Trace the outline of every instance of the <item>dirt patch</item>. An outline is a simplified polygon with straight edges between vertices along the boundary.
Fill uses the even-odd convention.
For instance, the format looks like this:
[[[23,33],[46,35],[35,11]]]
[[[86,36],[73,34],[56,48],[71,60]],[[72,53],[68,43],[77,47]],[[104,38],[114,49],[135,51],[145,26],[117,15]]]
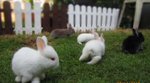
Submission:
[[[24,40],[22,44],[24,44],[24,46],[31,47],[31,48],[35,48],[36,50],[36,39],[32,38],[27,38],[29,39]]]

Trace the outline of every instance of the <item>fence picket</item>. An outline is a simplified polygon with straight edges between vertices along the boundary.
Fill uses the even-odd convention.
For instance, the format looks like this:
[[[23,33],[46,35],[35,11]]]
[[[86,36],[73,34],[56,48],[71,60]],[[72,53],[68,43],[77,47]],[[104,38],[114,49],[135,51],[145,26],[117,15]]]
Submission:
[[[102,30],[106,30],[105,25],[106,27],[106,17],[107,11],[105,7],[102,9]]]
[[[100,7],[98,7],[98,14],[97,27],[98,27],[97,30],[100,31],[102,27],[102,8]]]
[[[35,34],[40,34],[42,30],[41,23],[41,14],[42,8],[41,10],[40,3],[39,2],[35,2],[34,7],[33,14],[34,12],[34,22],[35,20],[34,24],[34,28]]]
[[[86,7],[85,6],[81,6],[81,25],[82,29],[80,30],[85,31],[86,31]]]
[[[119,10],[120,9],[116,9],[115,16],[114,14],[115,20],[115,24],[114,26],[115,28],[118,22]]]
[[[115,26],[116,27],[118,19],[119,10],[114,8],[112,12],[113,17],[112,18],[112,24],[111,25],[113,30]]]
[[[111,29],[110,25],[111,23],[111,8],[108,8],[107,15],[106,27],[106,31],[107,30]]]
[[[16,16],[15,17],[16,20],[15,25],[15,29],[14,30],[17,35],[19,34],[23,34],[22,25],[22,14],[21,3],[19,2],[15,2],[15,6],[14,11]]]
[[[69,4],[68,11],[68,23],[70,23],[74,28],[74,6],[71,4]]]
[[[26,34],[27,34],[31,35],[32,33],[32,29],[33,31],[32,26],[32,19],[31,12],[32,14],[31,8],[31,4],[29,3],[25,3],[25,11],[24,9],[25,17],[25,28],[24,28],[26,32]]]
[[[81,6],[77,5],[75,7],[75,13],[76,11],[75,18],[75,26],[77,29],[77,31],[80,27],[80,7]]]
[[[88,6],[87,9],[87,29],[91,29],[92,25],[91,26],[92,20],[92,10],[90,6]]]
[[[94,7],[93,8],[92,14],[93,12],[92,16],[93,20],[92,18],[92,29],[95,29],[97,26],[96,21],[97,21],[96,17],[97,19],[97,9],[98,8]]]

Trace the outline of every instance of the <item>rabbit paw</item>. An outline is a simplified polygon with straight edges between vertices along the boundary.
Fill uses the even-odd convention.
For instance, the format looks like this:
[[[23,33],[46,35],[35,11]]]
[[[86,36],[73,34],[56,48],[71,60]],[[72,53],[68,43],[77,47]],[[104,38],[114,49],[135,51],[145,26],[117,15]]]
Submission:
[[[32,81],[32,83],[40,83],[40,79],[37,77],[35,77]]]
[[[43,73],[40,77],[42,80],[45,79],[46,75]]]
[[[21,82],[21,76],[16,76],[15,81],[17,82]]]

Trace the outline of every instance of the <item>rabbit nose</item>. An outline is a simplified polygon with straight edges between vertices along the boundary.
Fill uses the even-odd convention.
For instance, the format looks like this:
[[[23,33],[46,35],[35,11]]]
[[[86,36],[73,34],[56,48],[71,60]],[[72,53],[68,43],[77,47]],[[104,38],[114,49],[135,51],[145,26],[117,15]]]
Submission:
[[[54,61],[56,59],[54,58],[49,58]]]

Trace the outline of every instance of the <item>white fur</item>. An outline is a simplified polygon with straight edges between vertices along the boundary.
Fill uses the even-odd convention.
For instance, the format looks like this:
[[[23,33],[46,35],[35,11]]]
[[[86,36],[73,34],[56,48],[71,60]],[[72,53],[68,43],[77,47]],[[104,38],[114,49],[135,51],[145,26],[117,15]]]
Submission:
[[[95,38],[94,34],[90,33],[84,33],[80,34],[77,38],[77,42],[80,44],[82,44],[82,42],[86,42],[90,40],[95,39]]]
[[[15,80],[16,82],[20,82],[25,83],[31,81],[33,83],[40,83],[40,79],[41,79],[45,78],[45,74],[43,73],[47,70],[45,69],[54,68],[55,68],[59,66],[59,58],[56,52],[52,46],[48,45],[47,44],[47,38],[43,36],[42,39],[41,37],[37,37],[41,39],[46,43],[44,44],[46,45],[43,50],[38,50],[40,49],[36,50],[28,47],[23,47],[16,52],[13,57],[12,62],[12,69],[14,73],[16,76]],[[55,60],[50,59],[52,58],[55,58]]]
[[[103,37],[98,37],[97,39],[91,40],[86,43],[82,51],[82,55],[80,56],[79,60],[82,61],[90,57],[91,59],[92,57],[91,61],[90,61],[86,64],[95,64],[99,61],[100,61],[105,52],[105,45]]]
[[[45,37],[47,36],[42,36],[43,41],[44,39],[45,44],[49,43],[48,42],[47,38]]]

